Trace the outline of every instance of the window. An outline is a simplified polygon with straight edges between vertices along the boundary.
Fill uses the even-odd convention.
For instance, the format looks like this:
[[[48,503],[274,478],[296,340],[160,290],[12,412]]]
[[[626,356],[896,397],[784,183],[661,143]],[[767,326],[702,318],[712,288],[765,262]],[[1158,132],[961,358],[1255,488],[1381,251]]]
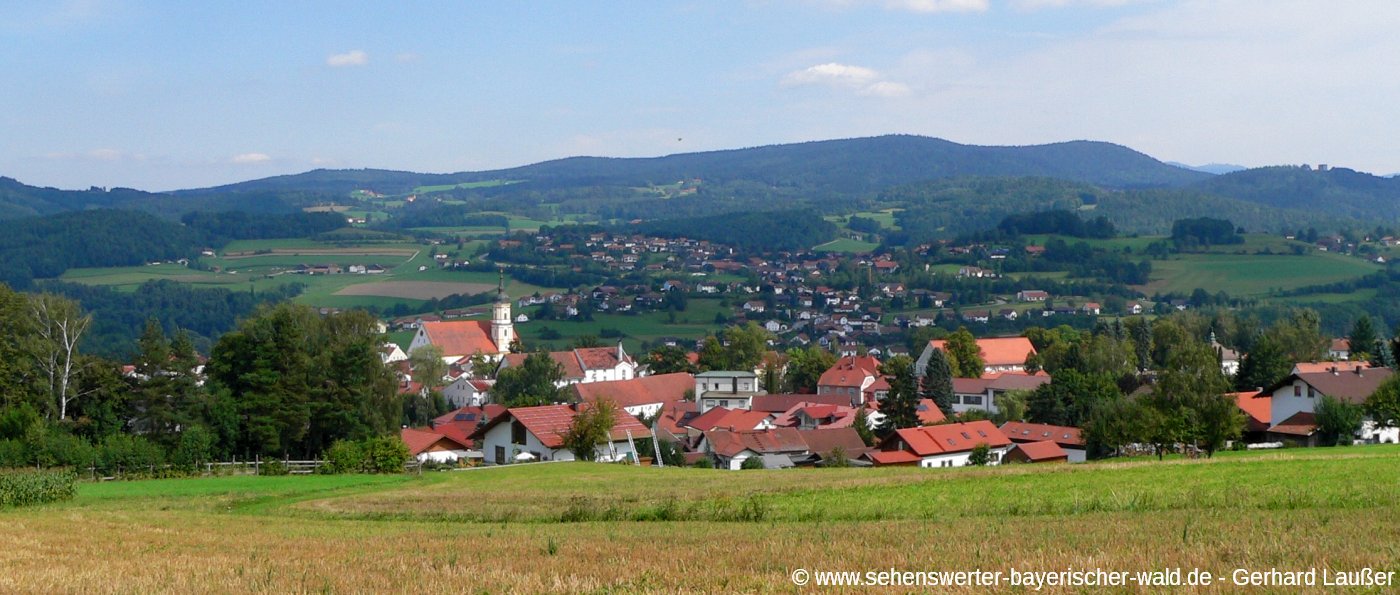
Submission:
[[[977,405],[979,406],[983,404],[983,396],[979,395],[967,395],[963,397],[963,403],[969,405]]]
[[[720,401],[720,406],[723,407],[727,408],[731,405],[730,404],[729,400],[725,399]]]
[[[523,424],[518,421],[513,420],[511,424],[511,442],[514,444],[525,444],[527,440],[526,435],[526,430]]]
[[[1315,398],[1315,389],[1310,384],[1308,387],[1308,398]]]
[[[1294,390],[1294,396],[1299,398],[1302,394],[1300,385],[1295,384],[1293,388]]]

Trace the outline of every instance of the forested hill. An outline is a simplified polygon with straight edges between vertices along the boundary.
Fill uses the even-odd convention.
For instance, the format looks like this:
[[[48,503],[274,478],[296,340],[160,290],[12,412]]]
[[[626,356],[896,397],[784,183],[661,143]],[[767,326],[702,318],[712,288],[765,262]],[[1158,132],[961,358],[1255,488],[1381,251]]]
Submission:
[[[1039,176],[1086,182],[1116,188],[1181,186],[1206,179],[1210,175],[1166,164],[1128,148],[1104,142],[1077,141],[1034,146],[1004,147],[964,145],[936,138],[905,135],[821,141],[642,158],[573,157],[502,170],[448,174],[422,174],[384,170],[320,170],[205,189],[184,191],[180,194],[290,190],[340,194],[356,189],[367,189],[386,194],[401,194],[423,186],[499,180],[521,181],[533,186],[642,186],[695,178],[718,183],[749,182],[783,188],[806,187],[839,193],[869,192],[893,185],[954,176]]]
[[[1195,187],[1201,191],[1278,208],[1289,208],[1368,220],[1392,221],[1400,217],[1400,179],[1381,177],[1345,168],[1316,169],[1300,166],[1272,166],[1241,171],[1223,175],[1198,183]]]
[[[266,191],[246,193],[208,193],[197,196],[181,196],[123,188],[90,188],[86,190],[66,190],[47,187],[30,186],[12,178],[0,177],[0,220],[6,220],[93,209],[140,210],[170,219],[177,219],[187,213],[201,211],[239,211],[255,213],[283,213],[295,211],[299,204],[318,201],[324,197],[302,193],[277,193]]]

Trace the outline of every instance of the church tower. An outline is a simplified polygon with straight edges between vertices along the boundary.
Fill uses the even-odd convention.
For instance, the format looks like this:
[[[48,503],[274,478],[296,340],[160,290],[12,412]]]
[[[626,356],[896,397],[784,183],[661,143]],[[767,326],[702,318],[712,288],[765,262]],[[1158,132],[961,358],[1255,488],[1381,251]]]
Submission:
[[[494,304],[491,325],[491,337],[502,355],[508,352],[511,344],[515,338],[511,309],[510,299],[504,290],[504,273],[501,269],[498,284],[498,289]]]

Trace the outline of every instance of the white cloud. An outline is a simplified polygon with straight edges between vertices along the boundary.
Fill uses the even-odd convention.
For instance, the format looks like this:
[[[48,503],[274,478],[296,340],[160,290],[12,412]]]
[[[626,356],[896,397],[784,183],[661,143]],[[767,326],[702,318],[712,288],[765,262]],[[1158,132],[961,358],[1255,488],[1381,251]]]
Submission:
[[[327,65],[334,67],[361,66],[367,64],[369,60],[369,56],[365,51],[356,49],[343,53],[329,55],[326,61]]]
[[[254,152],[252,153],[246,153],[237,155],[231,158],[231,162],[237,164],[253,164],[266,162],[272,159],[268,154]]]
[[[909,87],[902,83],[886,80],[875,70],[864,67],[831,62],[817,65],[788,73],[781,79],[780,84],[786,87],[816,85],[851,90],[861,95],[884,97],[895,97],[907,95],[910,91]]]
[[[836,8],[845,8],[854,6],[875,5],[881,5],[887,10],[915,12],[927,14],[949,12],[986,12],[989,8],[990,0],[820,0],[818,4]]]
[[[989,7],[989,0],[888,0],[884,3],[887,9],[896,10],[904,10],[922,13],[957,12],[986,12]]]
[[[1142,2],[1146,0],[1015,0],[1014,6],[1021,10],[1035,10],[1045,8],[1064,8],[1074,6],[1086,6],[1096,8],[1104,8],[1124,6],[1130,4]]]

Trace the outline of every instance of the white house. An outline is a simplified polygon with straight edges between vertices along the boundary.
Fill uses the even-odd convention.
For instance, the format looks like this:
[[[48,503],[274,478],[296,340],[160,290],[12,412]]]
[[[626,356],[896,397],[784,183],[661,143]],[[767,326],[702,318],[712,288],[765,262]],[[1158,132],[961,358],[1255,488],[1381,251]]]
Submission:
[[[1026,444],[1047,441],[1057,444],[1068,456],[1068,462],[1085,462],[1087,449],[1085,440],[1079,428],[1022,422],[1006,422],[999,429],[1013,442],[1019,444]]]
[[[428,430],[405,428],[401,429],[401,439],[408,448],[409,452],[417,461],[424,462],[451,463],[463,458],[467,458],[472,454],[469,446],[458,441],[448,436]]]
[[[1374,368],[1336,363],[1326,371],[1295,373],[1267,388],[1261,394],[1271,396],[1269,437],[1273,439],[1306,444],[1310,446],[1317,444],[1315,410],[1318,400],[1324,396],[1355,404],[1362,404],[1393,372],[1388,368]],[[1395,443],[1400,441],[1400,429],[1380,426],[1368,418],[1356,438],[1370,442]]]
[[[556,383],[560,387],[576,384],[607,381],[628,380],[637,377],[638,364],[631,356],[625,353],[621,342],[615,347],[580,348],[567,351],[551,352],[547,355],[564,369],[564,378]],[[501,359],[500,369],[522,365],[529,354],[510,354]]]
[[[564,437],[578,411],[574,405],[546,405],[534,407],[511,408],[480,426],[470,437],[482,446],[485,463],[491,465],[538,461],[570,461],[575,459],[574,454],[564,446]],[[650,436],[650,430],[631,415],[619,408],[615,411],[614,422],[609,442],[597,446],[597,461],[616,461],[637,456],[628,437],[628,432],[635,439]]]
[[[915,465],[926,468],[958,467],[967,465],[971,454],[978,445],[985,444],[989,449],[989,465],[999,464],[1003,456],[1014,446],[1008,437],[989,421],[979,421],[900,429],[882,441],[877,452],[868,453],[866,457],[877,465]]]
[[[694,392],[698,411],[702,413],[714,407],[750,409],[753,396],[764,393],[759,385],[758,375],[751,371],[708,371],[695,376]]]
[[[380,352],[383,363],[388,364],[407,360],[408,357],[401,347],[393,343],[386,343],[381,346]]]
[[[489,401],[489,390],[495,381],[488,379],[471,378],[468,374],[463,374],[445,386],[442,390],[443,397],[451,407],[458,408],[472,406],[481,406]]]
[[[616,404],[632,415],[640,417],[652,417],[667,404],[685,400],[686,394],[694,388],[694,377],[688,373],[674,373],[639,377],[628,380],[608,381],[576,384],[571,387],[578,402],[595,402],[606,399]]]

